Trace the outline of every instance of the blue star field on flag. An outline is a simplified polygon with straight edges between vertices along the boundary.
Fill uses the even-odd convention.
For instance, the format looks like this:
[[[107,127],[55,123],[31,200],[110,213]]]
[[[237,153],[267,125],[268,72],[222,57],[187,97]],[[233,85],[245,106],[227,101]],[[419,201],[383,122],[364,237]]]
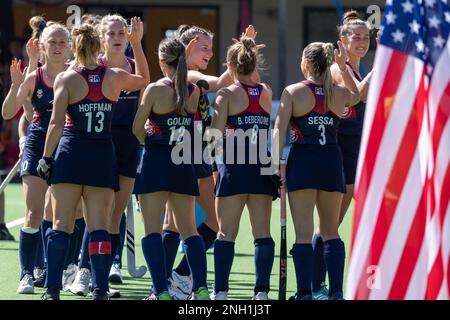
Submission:
[[[415,56],[425,62],[427,75],[431,76],[435,66],[442,52],[447,45],[450,29],[450,10],[447,4],[447,0],[387,0],[380,42],[384,45],[407,54]]]

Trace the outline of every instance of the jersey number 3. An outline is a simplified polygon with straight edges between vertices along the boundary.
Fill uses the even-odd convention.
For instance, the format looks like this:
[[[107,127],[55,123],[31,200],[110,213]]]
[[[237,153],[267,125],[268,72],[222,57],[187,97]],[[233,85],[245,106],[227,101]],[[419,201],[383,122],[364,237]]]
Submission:
[[[325,145],[326,143],[325,127],[322,123],[322,125],[319,125],[318,129],[319,129],[321,137],[320,136],[319,140],[320,145]]]

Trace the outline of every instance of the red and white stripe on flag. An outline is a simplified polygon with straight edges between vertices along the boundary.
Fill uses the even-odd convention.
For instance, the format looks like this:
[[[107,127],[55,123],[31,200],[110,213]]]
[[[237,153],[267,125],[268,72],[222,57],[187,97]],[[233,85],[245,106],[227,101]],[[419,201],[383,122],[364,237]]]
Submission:
[[[450,40],[448,38],[438,59],[430,78],[426,76],[428,65],[421,59],[381,44],[377,50],[374,66],[374,73],[369,92],[357,173],[351,250],[346,289],[346,299],[449,299],[450,294],[450,121]]]

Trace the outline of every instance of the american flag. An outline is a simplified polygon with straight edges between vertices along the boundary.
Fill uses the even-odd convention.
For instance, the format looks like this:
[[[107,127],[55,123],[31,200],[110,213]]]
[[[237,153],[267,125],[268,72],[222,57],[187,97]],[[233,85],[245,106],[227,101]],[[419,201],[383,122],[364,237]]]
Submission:
[[[367,104],[355,191],[355,205],[350,259],[346,292],[346,299],[449,299],[450,293],[450,204],[450,42],[449,38],[450,22],[450,11],[446,0],[387,0],[380,44],[377,50]]]

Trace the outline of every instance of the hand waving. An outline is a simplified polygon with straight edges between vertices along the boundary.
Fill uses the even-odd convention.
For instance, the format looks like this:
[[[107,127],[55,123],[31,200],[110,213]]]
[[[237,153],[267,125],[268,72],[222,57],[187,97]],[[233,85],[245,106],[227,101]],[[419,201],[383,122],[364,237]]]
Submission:
[[[22,61],[23,60],[18,60],[15,58],[12,62],[10,68],[10,70],[11,80],[13,84],[18,85],[22,84],[24,81],[28,67],[25,67],[23,71],[21,71]]]
[[[334,50],[334,53],[335,61],[338,65],[341,71],[342,70],[345,68],[347,59],[347,52],[341,41],[338,41],[337,43],[339,47],[339,50],[337,49]]]
[[[134,17],[131,19],[130,30],[130,31],[126,30],[126,28],[124,28],[130,43],[132,46],[139,45],[140,45],[141,41],[143,37],[143,29],[144,31],[143,23],[140,17]]]

